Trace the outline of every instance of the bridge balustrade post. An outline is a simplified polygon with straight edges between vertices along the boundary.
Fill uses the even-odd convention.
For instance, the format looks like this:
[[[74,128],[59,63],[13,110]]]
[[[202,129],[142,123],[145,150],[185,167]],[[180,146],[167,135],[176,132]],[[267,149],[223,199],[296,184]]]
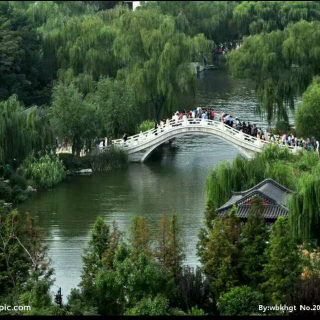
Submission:
[[[243,131],[239,131],[239,135],[240,139],[244,141],[245,139],[244,140],[244,135]]]
[[[260,138],[260,137],[257,136],[257,143],[259,147],[260,149],[262,144]]]

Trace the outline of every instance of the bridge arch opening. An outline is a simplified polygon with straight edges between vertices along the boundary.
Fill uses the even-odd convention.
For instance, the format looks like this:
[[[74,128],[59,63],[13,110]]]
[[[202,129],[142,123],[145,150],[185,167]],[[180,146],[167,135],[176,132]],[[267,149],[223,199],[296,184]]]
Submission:
[[[199,130],[200,131],[184,132],[178,132],[175,134],[168,137],[167,139],[160,141],[147,149],[146,150],[142,156],[140,161],[143,162],[147,160],[153,152],[156,149],[165,143],[173,139],[178,138],[185,136],[189,136],[193,133],[197,135],[209,136],[213,136],[219,140],[226,143],[231,146],[235,148],[243,155],[248,158],[252,158],[254,156],[254,152],[245,149],[233,143],[228,140],[221,137],[220,136],[210,132],[203,132]]]

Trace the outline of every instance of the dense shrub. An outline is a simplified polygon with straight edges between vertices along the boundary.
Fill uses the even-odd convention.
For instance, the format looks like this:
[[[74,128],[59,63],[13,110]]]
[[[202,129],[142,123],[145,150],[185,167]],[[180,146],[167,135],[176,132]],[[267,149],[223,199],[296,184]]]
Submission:
[[[0,200],[3,200],[9,202],[7,201],[11,201],[11,188],[5,183],[1,181],[0,182]]]
[[[87,156],[81,157],[74,155],[70,153],[61,153],[58,155],[60,160],[62,161],[64,166],[65,166],[66,170],[75,171],[77,171],[83,169],[87,169],[92,168],[92,164],[93,160],[92,156]]]
[[[247,286],[240,287],[235,287],[228,292],[222,295],[219,299],[217,305],[220,315],[237,316],[248,316],[258,314],[259,310],[259,305],[263,305],[263,294],[254,290]]]
[[[12,189],[11,194],[11,198],[14,203],[19,203],[24,201],[28,198],[27,194],[19,185],[15,185]]]
[[[68,170],[73,170],[75,166],[74,163],[74,155],[70,153],[59,153],[58,155],[59,159],[63,162],[63,164],[67,171]]]
[[[95,171],[104,171],[108,170],[121,168],[125,167],[128,163],[128,155],[126,151],[120,149],[115,147],[111,147],[111,148],[105,151],[98,154],[93,157],[92,168]]]
[[[23,174],[26,179],[34,181],[35,186],[38,188],[47,188],[51,187],[55,185],[64,179],[65,175],[65,169],[62,162],[58,156],[51,156],[47,155],[43,156],[38,159],[32,155],[27,157],[24,161],[21,167]]]
[[[0,176],[3,176],[4,179],[9,179],[13,173],[10,167],[4,166],[2,168],[1,166],[0,172]]]
[[[11,187],[18,186],[23,190],[25,190],[27,186],[27,182],[26,182],[25,178],[19,175],[12,174],[9,180],[11,182],[9,182]]]
[[[179,297],[181,301],[180,305],[183,310],[192,310],[192,308],[198,307],[202,309],[207,309],[208,302],[208,298],[210,294],[210,286],[208,281],[203,273],[201,268],[197,267],[195,270],[189,266],[185,266],[178,278],[178,283]]]

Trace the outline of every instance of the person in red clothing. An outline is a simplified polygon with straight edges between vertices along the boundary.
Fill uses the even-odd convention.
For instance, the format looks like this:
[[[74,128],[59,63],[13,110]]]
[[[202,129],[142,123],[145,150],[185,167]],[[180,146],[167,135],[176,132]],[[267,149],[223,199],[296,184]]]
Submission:
[[[214,120],[215,116],[215,113],[212,109],[211,111],[211,120]]]

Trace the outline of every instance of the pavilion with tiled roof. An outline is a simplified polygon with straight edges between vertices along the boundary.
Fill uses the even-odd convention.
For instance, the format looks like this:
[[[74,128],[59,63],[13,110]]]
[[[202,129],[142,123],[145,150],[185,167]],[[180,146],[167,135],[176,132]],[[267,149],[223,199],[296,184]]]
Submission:
[[[275,222],[278,217],[281,216],[288,218],[288,196],[294,193],[293,191],[286,188],[272,179],[266,179],[252,188],[248,190],[240,192],[232,192],[232,197],[222,206],[218,210],[218,217],[225,217],[235,204],[237,208],[237,214],[242,220],[246,221],[251,207],[251,201],[254,197],[258,197],[262,199],[263,203],[264,211],[264,217],[267,224],[271,224]]]

